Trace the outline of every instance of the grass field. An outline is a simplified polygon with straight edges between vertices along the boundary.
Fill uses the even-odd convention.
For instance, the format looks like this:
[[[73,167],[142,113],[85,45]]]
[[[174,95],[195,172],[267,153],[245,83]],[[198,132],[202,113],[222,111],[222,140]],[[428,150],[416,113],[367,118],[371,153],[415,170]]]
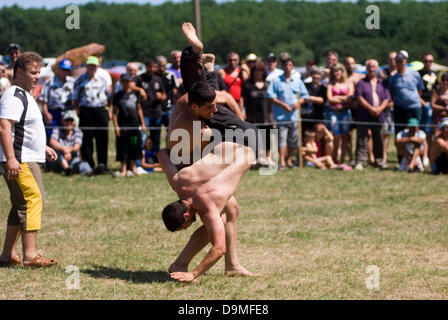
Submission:
[[[320,171],[313,169],[289,170],[270,176],[260,176],[256,170],[248,172],[237,190],[236,197],[240,203],[239,252],[241,263],[251,271],[261,274],[260,278],[228,278],[224,276],[224,264],[222,260],[199,279],[199,284],[188,285],[171,281],[166,271],[199,223],[187,231],[172,233],[165,230],[161,217],[161,210],[168,202],[176,199],[163,174],[117,179],[108,175],[91,177],[66,177],[51,173],[43,175],[48,201],[43,220],[43,227],[38,236],[38,247],[47,256],[57,258],[61,265],[46,270],[0,269],[0,299],[448,299],[448,180],[446,176],[400,173],[370,168],[360,172]],[[9,210],[9,194],[3,181],[0,185],[0,235],[2,244]],[[66,282],[71,275],[65,271],[70,264],[79,268],[80,289],[67,289]],[[366,286],[366,278],[373,276],[365,270],[372,265],[379,267],[379,290],[369,290]],[[196,265],[204,252],[191,263]],[[112,162],[113,169],[118,169],[118,163]]]

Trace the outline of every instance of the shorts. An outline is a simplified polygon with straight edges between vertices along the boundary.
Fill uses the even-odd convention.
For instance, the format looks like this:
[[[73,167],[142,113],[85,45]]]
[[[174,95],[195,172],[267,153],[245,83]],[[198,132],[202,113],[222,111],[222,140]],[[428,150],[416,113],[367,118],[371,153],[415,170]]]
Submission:
[[[122,162],[130,160],[140,160],[142,157],[142,146],[141,148],[142,142],[141,135],[139,130],[120,130],[120,137],[116,137],[116,160]]]
[[[385,121],[383,123],[382,130],[382,134],[385,135],[391,135],[395,134],[395,129],[393,115],[391,109],[385,109],[390,111],[385,111],[384,114]]]
[[[298,148],[298,123],[296,122],[277,122],[278,133],[279,137],[279,147],[285,147],[287,146],[291,148]]]
[[[6,180],[6,175],[4,176],[10,192],[11,205],[12,205],[8,218],[7,225],[10,226],[19,226],[21,231],[36,231],[41,229],[41,217],[43,209],[44,199],[44,191],[41,170],[41,164],[34,162],[30,162],[26,163],[21,163],[22,168],[17,179],[13,181]],[[0,163],[4,173],[6,173],[5,167],[5,163]]]
[[[335,136],[342,135],[347,135],[349,134],[351,118],[351,113],[350,109],[347,108],[340,111],[336,111],[332,110],[329,111],[330,125],[330,130]]]

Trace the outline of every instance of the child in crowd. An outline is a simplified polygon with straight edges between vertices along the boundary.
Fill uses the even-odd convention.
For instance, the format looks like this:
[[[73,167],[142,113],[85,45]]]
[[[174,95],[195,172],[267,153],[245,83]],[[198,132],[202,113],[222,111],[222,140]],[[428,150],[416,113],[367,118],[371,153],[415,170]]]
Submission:
[[[113,122],[115,127],[116,137],[116,159],[121,162],[121,171],[114,175],[118,177],[123,177],[127,175],[128,164],[129,162],[129,170],[136,176],[142,175],[137,170],[136,161],[142,158],[141,137],[138,126],[141,125],[143,131],[146,131],[140,100],[139,94],[129,87],[129,82],[132,77],[128,74],[121,74],[120,81],[123,89],[114,95],[113,104]]]
[[[145,142],[144,148],[142,152],[142,156],[141,165],[144,170],[149,173],[156,172],[163,172],[162,168],[161,168],[159,163],[157,162],[157,158],[153,149],[153,144],[151,138],[148,136]]]
[[[410,118],[408,122],[407,128],[401,131],[397,134],[396,141],[397,153],[400,160],[400,165],[397,171],[404,171],[413,172],[417,170],[423,173],[424,169],[422,159],[425,152],[426,136],[425,132],[419,129],[419,122],[417,118]]]
[[[306,130],[304,134],[304,139],[305,145],[302,149],[303,154],[305,162],[305,166],[318,168],[322,170],[329,168],[333,169],[337,169],[338,167],[332,159],[330,155],[320,156],[322,157],[317,157],[318,149],[316,142],[316,135],[314,131]]]

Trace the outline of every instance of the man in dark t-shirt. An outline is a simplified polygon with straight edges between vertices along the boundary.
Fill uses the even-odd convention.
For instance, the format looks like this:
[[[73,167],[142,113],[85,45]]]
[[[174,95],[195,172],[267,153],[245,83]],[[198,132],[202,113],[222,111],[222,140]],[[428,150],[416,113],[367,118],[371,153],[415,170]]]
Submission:
[[[160,138],[162,119],[162,110],[163,102],[167,100],[166,91],[164,87],[163,80],[158,76],[155,73],[158,67],[157,62],[149,58],[146,62],[146,73],[139,76],[137,79],[136,85],[142,88],[146,91],[147,97],[146,101],[142,103],[143,114],[144,116],[145,125],[150,128],[150,136],[153,141],[154,151],[157,153],[160,149]],[[146,135],[145,134],[142,141],[146,141]]]

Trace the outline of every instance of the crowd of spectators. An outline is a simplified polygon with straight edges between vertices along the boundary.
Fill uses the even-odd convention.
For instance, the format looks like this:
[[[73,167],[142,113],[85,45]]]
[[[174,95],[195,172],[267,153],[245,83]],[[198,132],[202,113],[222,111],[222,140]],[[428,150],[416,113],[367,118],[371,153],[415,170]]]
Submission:
[[[356,72],[356,59],[348,55],[341,64],[337,51],[328,52],[325,66],[320,67],[312,60],[308,60],[303,75],[298,71],[292,58],[286,53],[277,54],[269,53],[264,60],[251,52],[242,62],[238,53],[228,52],[225,66],[214,69],[214,54],[204,54],[204,68],[215,73],[219,89],[228,92],[236,102],[247,121],[255,124],[265,132],[265,165],[273,165],[271,151],[271,129],[278,129],[279,170],[298,167],[301,156],[306,166],[324,169],[360,170],[369,165],[384,169],[389,167],[387,155],[391,136],[395,136],[394,143],[397,151],[398,171],[430,171],[434,173],[448,173],[448,71],[439,75],[432,70],[433,56],[427,53],[423,58],[423,68],[418,72],[408,68],[409,53],[402,51],[389,53],[387,66],[381,69],[377,60],[369,59],[365,64],[365,72]],[[109,172],[108,157],[109,121],[112,120],[116,138],[116,160],[121,163],[121,169],[113,174],[118,177],[160,172],[157,157],[161,144],[161,127],[168,127],[170,116],[177,100],[183,92],[180,70],[181,51],[173,50],[170,63],[164,55],[145,61],[146,72],[137,76],[138,65],[131,61],[118,81],[113,85],[111,75],[102,67],[102,55],[87,57],[86,72],[76,79],[72,77],[72,63],[66,59],[60,61],[53,76],[46,80],[38,96],[47,128],[47,141],[59,154],[59,161],[47,168],[51,170],[88,175]],[[7,48],[10,63],[0,62],[0,94],[8,87],[12,78],[11,69],[20,52],[20,46],[13,43]],[[96,145],[96,162],[93,156]]]

